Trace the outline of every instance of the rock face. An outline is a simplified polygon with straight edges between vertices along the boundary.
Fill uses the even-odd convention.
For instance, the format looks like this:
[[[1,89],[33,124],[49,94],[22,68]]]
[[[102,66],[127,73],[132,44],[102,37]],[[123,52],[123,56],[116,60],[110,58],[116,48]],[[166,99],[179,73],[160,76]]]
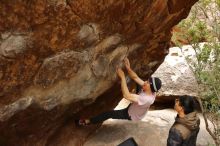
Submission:
[[[186,62],[186,57],[194,58],[193,57],[193,50],[189,45],[187,46],[183,46],[183,47],[182,51],[179,47],[174,47],[169,49],[169,53],[166,57],[164,61],[160,66],[155,72],[153,76],[159,77],[162,81],[163,85],[159,92],[158,96],[156,101],[162,104],[169,104],[173,105],[173,102],[176,97],[182,95],[198,96],[198,85],[196,81],[195,77],[187,61]]]
[[[148,78],[163,61],[168,51],[172,27],[187,16],[191,7],[197,0],[185,0],[149,1],[131,0],[127,1],[119,0],[102,1],[98,0],[37,0],[33,1],[25,0],[13,0],[15,1],[2,0],[0,4],[0,134],[0,145],[17,145],[21,146],[26,145],[46,146],[47,145],[63,145],[64,141],[67,145],[81,145],[86,138],[97,126],[85,130],[75,127],[72,121],[76,118],[81,117],[88,117],[104,110],[111,109],[117,104],[120,92],[115,71],[115,67],[122,64],[123,59],[128,56],[135,71],[143,77]],[[62,131],[66,131],[66,135],[62,135]],[[70,138],[67,134],[75,136]],[[69,130],[68,126],[74,127]]]

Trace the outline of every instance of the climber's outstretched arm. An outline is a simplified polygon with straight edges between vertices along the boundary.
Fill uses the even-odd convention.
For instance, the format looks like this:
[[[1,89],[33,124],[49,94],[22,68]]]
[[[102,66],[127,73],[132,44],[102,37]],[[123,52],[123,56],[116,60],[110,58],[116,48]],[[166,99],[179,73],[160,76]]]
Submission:
[[[124,61],[124,63],[130,77],[137,83],[141,86],[143,86],[144,82],[135,72],[131,69],[129,60],[127,59],[129,58],[125,58]]]
[[[132,102],[137,102],[138,96],[140,95],[130,93],[127,86],[125,76],[123,70],[120,68],[118,68],[117,71],[117,73],[121,80],[121,88],[123,95],[124,98]]]

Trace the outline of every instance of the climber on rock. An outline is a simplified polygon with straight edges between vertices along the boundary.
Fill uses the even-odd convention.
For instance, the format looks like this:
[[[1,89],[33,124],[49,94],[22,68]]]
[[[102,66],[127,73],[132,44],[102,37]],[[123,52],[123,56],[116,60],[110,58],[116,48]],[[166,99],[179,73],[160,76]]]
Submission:
[[[121,88],[123,95],[123,97],[131,102],[127,108],[119,110],[114,110],[102,113],[97,116],[94,117],[89,119],[83,119],[75,120],[76,124],[79,125],[84,125],[95,124],[100,123],[110,118],[115,119],[124,119],[128,120],[137,121],[141,120],[145,115],[150,107],[154,102],[156,97],[156,93],[161,87],[162,82],[159,78],[155,77],[151,77],[146,81],[144,81],[131,69],[129,59],[125,57],[124,62],[125,66],[129,75],[136,83],[142,87],[142,89],[138,94],[134,94],[130,92],[127,86],[126,80],[124,72],[121,68],[117,68],[117,74],[121,80]]]

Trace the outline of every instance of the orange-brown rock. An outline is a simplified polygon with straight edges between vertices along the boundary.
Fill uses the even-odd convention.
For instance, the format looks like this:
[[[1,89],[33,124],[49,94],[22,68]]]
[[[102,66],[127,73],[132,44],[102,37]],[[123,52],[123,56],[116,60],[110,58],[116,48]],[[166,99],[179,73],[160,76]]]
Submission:
[[[187,16],[191,7],[197,0],[185,1],[187,0],[151,0],[147,1],[143,0],[110,0],[106,1],[96,0],[37,0],[33,1],[27,0],[2,0],[0,4],[0,134],[0,145],[11,146],[17,145],[21,146],[28,145],[36,146],[57,145],[82,145],[86,138],[97,126],[91,127],[86,129],[75,127],[72,121],[78,117],[86,117],[91,116],[114,107],[119,100],[120,91],[115,72],[115,67],[122,64],[123,59],[128,56],[135,71],[142,77],[148,78],[163,61],[168,50],[171,36],[170,29]],[[69,137],[72,133],[75,138]]]

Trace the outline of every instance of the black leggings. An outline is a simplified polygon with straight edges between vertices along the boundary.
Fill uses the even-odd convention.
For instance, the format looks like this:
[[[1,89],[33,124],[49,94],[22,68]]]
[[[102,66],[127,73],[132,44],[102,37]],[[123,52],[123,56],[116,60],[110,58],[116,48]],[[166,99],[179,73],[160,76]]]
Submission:
[[[122,119],[131,120],[131,119],[128,113],[128,109],[130,105],[129,103],[129,106],[127,108],[119,110],[114,110],[102,113],[97,116],[94,117],[90,119],[90,123],[95,124],[100,123],[110,118],[115,119]],[[141,90],[142,87],[140,85],[136,84],[136,94],[138,94]]]
[[[90,119],[90,121],[93,125],[94,124],[100,123],[110,118],[115,119],[124,119],[131,120],[130,115],[129,117],[128,111],[129,105],[127,108],[119,110],[114,110],[106,112],[103,113]]]

